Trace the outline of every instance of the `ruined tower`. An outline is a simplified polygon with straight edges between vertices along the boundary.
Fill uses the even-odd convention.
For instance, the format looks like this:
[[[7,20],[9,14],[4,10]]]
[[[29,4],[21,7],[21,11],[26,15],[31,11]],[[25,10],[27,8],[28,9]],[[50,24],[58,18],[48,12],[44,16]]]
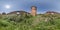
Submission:
[[[37,7],[36,6],[32,6],[31,9],[31,14],[32,16],[36,16],[37,14]]]

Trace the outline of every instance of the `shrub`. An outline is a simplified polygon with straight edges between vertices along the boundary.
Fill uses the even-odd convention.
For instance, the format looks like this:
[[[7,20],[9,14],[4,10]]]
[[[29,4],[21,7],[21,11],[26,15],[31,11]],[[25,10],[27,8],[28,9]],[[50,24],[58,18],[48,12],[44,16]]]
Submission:
[[[14,16],[10,16],[6,19],[9,19],[11,21],[20,22],[24,20],[32,17],[31,15],[12,15]]]

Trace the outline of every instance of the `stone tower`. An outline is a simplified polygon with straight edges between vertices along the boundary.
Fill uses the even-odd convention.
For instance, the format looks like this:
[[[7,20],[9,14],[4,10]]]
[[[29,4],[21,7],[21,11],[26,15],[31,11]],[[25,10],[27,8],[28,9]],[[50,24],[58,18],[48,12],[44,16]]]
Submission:
[[[37,7],[36,6],[32,6],[31,9],[31,14],[32,16],[36,16],[37,14]]]

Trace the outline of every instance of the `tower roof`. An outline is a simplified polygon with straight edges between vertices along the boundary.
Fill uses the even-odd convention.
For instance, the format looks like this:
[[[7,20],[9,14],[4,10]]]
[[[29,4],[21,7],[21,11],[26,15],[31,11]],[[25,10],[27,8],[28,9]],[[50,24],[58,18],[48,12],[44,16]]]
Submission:
[[[38,8],[36,6],[32,6],[31,8],[32,10],[32,7]]]

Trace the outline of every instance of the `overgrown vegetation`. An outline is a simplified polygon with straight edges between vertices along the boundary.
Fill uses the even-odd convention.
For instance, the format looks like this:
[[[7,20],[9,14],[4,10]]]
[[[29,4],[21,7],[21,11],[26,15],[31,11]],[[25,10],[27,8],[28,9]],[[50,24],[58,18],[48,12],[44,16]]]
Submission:
[[[48,15],[42,14],[43,15],[39,15],[35,17],[34,17],[30,15],[0,15],[0,30],[60,30],[60,19],[59,14],[52,15]]]

